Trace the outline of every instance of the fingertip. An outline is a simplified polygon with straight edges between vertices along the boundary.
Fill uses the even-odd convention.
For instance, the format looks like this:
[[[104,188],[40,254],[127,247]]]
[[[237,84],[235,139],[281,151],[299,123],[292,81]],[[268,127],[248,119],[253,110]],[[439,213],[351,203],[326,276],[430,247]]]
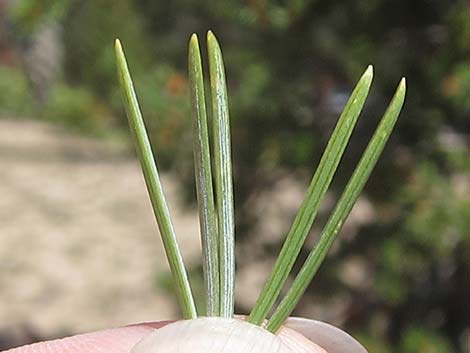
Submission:
[[[132,347],[144,337],[152,332],[156,329],[160,328],[170,323],[170,321],[161,321],[159,322],[148,322],[94,332],[81,334],[54,340],[36,343],[20,347],[10,349],[0,353],[61,353],[65,352],[70,353],[101,353],[105,352],[110,353],[128,353]]]

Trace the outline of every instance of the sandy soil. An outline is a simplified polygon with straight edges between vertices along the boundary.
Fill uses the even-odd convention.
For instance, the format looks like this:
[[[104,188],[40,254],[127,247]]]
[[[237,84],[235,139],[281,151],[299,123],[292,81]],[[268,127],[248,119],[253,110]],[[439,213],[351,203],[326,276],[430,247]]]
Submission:
[[[9,344],[1,341],[8,332],[9,337],[16,332],[31,332],[31,336],[51,337],[144,321],[172,318],[178,315],[177,306],[166,290],[158,288],[157,277],[169,271],[138,163],[132,158],[123,156],[122,149],[105,142],[76,136],[44,123],[27,121],[0,120],[0,350]],[[183,210],[178,201],[178,189],[171,175],[163,175],[163,180],[186,262],[197,263],[200,254],[197,215],[194,210]]]

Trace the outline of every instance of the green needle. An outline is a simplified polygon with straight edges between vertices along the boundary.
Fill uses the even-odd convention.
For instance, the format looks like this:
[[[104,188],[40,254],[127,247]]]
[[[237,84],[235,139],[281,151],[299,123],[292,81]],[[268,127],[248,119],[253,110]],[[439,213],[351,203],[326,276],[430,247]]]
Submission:
[[[219,248],[217,234],[217,215],[215,211],[211,167],[209,136],[208,130],[203,76],[200,52],[197,35],[193,34],[190,39],[189,48],[188,64],[193,127],[193,148],[197,198],[198,203],[201,239],[203,254],[203,267],[205,286],[207,295],[206,310],[206,315],[211,316],[218,316],[220,303],[219,267],[218,254]]]
[[[134,140],[135,146],[141,165],[151,202],[161,235],[171,271],[176,285],[178,297],[184,318],[189,319],[197,317],[196,309],[190,287],[188,278],[170,218],[169,212],[163,191],[155,161],[153,157],[152,151],[131,78],[123,51],[119,40],[115,41],[115,49],[117,61],[118,73],[131,132]]]
[[[234,245],[235,237],[232,171],[230,126],[227,93],[223,60],[219,45],[215,36],[209,30],[207,37],[212,107],[212,118],[214,150],[214,165],[216,200],[216,205],[218,220],[219,243],[220,247],[219,253],[220,275],[220,317],[232,317],[234,313],[235,262],[234,251]]]

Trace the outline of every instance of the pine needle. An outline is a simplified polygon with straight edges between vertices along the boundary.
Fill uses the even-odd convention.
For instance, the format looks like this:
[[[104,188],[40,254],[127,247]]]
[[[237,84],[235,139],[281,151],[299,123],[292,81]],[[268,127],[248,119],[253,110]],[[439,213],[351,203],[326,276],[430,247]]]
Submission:
[[[199,45],[197,35],[193,34],[190,39],[189,48],[188,64],[193,127],[193,148],[197,198],[198,202],[199,217],[202,249],[203,251],[203,265],[204,279],[206,291],[206,316],[218,316],[220,303],[219,267],[218,254],[219,249],[217,231],[217,215],[215,211],[212,179],[209,136],[208,130],[202,66]]]
[[[170,268],[176,285],[178,297],[183,316],[187,319],[191,319],[197,317],[196,308],[190,287],[188,278],[173,228],[158,172],[148,137],[135,92],[130,74],[120,41],[116,39],[115,46],[115,50],[117,61],[118,73],[131,132],[134,140],[135,146],[141,165],[153,209],[163,242]]]
[[[230,125],[227,92],[222,54],[216,38],[209,30],[207,37],[212,107],[212,118],[214,150],[214,163],[216,206],[218,221],[219,242],[220,290],[220,317],[232,317],[234,313],[235,262],[234,249],[235,237],[232,171]]]

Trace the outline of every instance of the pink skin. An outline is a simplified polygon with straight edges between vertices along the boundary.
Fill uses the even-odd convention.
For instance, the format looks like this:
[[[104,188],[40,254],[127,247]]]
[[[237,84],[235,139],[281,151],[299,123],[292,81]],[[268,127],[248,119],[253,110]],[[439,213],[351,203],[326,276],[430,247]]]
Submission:
[[[160,321],[162,322],[146,323],[111,329],[95,332],[82,334],[55,340],[37,343],[8,350],[0,353],[128,353],[133,346],[145,336],[156,329],[167,325],[171,321]],[[295,336],[301,335],[294,331],[289,329],[283,329],[280,333],[281,339],[288,341]],[[305,352],[312,353],[327,353],[322,349],[315,345],[311,345],[307,343]]]
[[[119,328],[109,329],[97,332],[87,333],[50,341],[42,342],[8,350],[1,353],[128,353],[133,346],[146,335],[152,332],[154,329],[159,328],[169,323],[167,320],[162,322],[146,323]]]

